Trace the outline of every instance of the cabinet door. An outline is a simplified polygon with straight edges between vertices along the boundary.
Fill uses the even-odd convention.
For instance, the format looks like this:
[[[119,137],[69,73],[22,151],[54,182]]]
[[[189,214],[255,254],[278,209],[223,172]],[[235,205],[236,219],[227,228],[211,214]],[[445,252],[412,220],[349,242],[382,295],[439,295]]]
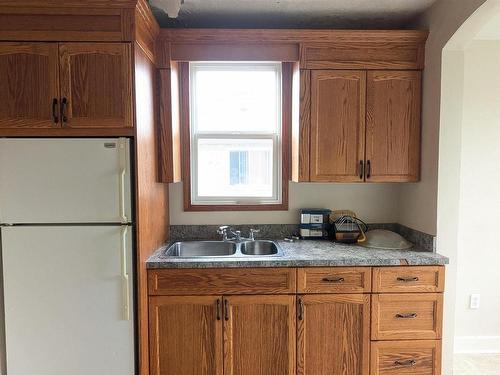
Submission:
[[[295,352],[296,348],[295,333],[296,326],[295,307],[295,296],[286,295],[276,296],[231,296],[224,299],[224,375],[295,375]]]
[[[95,128],[120,127],[128,127],[132,126],[131,58],[130,45],[126,43],[62,43],[60,49],[61,102],[64,107],[63,116],[64,121],[63,126],[74,128],[88,127]]]
[[[298,341],[297,345],[298,357],[297,375],[367,375],[369,371],[370,321],[370,295],[365,295],[306,295],[298,297]]]
[[[150,297],[149,307],[150,331],[150,357],[151,375],[176,375],[185,374],[208,375],[222,375],[222,298],[214,296],[199,296],[179,297]]]
[[[363,182],[362,164],[364,160],[365,120],[366,73],[361,71],[336,71],[320,70],[311,72],[311,137],[310,180],[320,182]]]
[[[421,101],[421,73],[417,71],[374,71],[368,72],[367,95],[366,166],[366,180],[376,182],[413,182],[419,180],[420,154],[420,123]]]
[[[58,106],[54,105],[55,113],[52,112],[53,102],[59,98],[58,47],[56,43],[0,43],[0,128],[42,128],[59,127],[57,116]]]

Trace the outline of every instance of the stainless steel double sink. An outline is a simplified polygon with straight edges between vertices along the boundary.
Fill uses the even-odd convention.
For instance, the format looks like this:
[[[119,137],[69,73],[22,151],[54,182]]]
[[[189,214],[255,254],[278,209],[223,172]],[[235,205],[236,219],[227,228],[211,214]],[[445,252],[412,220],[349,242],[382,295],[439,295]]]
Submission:
[[[276,241],[264,240],[254,240],[252,241],[188,241],[176,242],[170,245],[165,252],[165,255],[170,257],[187,258],[212,257],[249,257],[272,256],[283,256],[283,251]]]

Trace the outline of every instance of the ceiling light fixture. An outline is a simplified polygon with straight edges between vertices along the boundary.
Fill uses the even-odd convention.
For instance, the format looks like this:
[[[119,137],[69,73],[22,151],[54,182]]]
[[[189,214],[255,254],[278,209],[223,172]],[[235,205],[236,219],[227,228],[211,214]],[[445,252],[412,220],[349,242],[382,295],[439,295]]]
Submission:
[[[151,0],[151,5],[152,5],[159,8],[164,10],[167,14],[169,18],[177,18],[182,4],[184,3],[184,0]]]

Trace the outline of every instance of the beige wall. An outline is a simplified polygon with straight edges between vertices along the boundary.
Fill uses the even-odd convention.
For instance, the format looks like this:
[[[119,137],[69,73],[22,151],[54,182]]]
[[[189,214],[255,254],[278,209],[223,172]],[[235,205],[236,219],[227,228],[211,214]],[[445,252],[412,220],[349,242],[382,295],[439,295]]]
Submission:
[[[458,252],[460,244],[459,226],[461,192],[462,144],[462,122],[464,115],[464,72],[465,67],[464,48],[474,37],[491,15],[499,0],[489,0],[484,4],[483,0],[454,1],[450,0],[440,0],[422,17],[419,24],[430,29],[431,33],[427,47],[427,58],[426,75],[424,82],[424,131],[430,127],[439,127],[439,159],[437,201],[437,251],[450,257],[450,264],[447,268],[447,279],[445,295],[445,313],[443,337],[443,375],[452,374],[453,346],[455,331],[455,303],[457,292],[457,262],[459,258]],[[421,192],[415,191],[402,193],[402,199],[422,199]],[[432,101],[442,101],[439,106]],[[435,199],[429,195],[425,199]],[[469,253],[475,248],[468,248]]]
[[[400,213],[399,220],[401,224],[431,234],[436,235],[437,217],[438,161],[439,139],[441,73],[441,64],[442,50],[452,36],[462,24],[485,0],[439,0],[428,11],[423,14],[414,26],[418,28],[427,29],[430,33],[426,46],[426,58],[423,79],[422,124],[422,153],[421,182],[416,184],[409,184],[401,187],[400,200]]]
[[[497,226],[500,210],[500,78],[500,40],[495,41],[473,41],[464,51],[463,117],[462,122],[459,217],[458,235],[457,284],[455,322],[455,341],[459,351],[479,350],[482,348],[500,351],[500,290],[498,282],[498,271],[500,267],[500,245]],[[470,293],[481,293],[481,307],[477,310],[468,309]],[[496,25],[500,31],[500,22]]]
[[[233,211],[200,213],[183,211],[182,183],[170,185],[170,216],[172,225],[191,224],[289,224],[298,223],[298,209],[303,208],[353,209],[363,220],[372,223],[392,223],[398,221],[398,204],[399,184],[332,184],[290,183],[290,197],[289,201],[290,209],[286,211],[242,212]]]

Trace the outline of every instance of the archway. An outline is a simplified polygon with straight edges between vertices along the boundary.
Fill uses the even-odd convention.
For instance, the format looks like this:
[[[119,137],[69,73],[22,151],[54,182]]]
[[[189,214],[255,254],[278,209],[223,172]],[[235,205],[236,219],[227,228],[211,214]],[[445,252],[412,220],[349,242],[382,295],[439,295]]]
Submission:
[[[450,257],[445,307],[444,350],[443,372],[450,375],[453,353],[474,352],[500,352],[500,287],[498,280],[500,265],[500,242],[495,239],[496,228],[490,227],[500,212],[500,111],[500,0],[489,0],[484,3],[458,30],[444,47],[442,57],[441,101],[438,193],[437,245],[440,252]],[[482,296],[480,309],[470,309],[470,296],[477,293]]]

